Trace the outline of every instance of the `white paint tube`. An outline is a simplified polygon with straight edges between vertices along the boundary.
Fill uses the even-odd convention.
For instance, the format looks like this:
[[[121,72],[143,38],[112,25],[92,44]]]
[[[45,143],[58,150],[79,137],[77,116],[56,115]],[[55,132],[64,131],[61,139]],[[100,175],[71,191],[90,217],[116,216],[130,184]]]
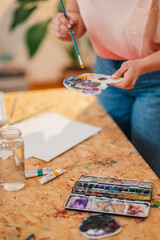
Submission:
[[[47,167],[47,168],[40,169],[31,171],[25,172],[25,178],[30,178],[38,176],[41,176],[49,173],[53,171],[51,169]]]
[[[66,170],[58,169],[48,174],[40,179],[40,183],[43,184],[48,182],[53,179],[66,172]]]

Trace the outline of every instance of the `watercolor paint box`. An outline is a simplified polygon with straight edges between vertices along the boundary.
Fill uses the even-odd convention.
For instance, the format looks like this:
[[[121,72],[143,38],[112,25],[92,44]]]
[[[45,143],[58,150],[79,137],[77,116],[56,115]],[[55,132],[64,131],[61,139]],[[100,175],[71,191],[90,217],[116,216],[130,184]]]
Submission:
[[[70,194],[66,202],[65,207],[67,209],[95,212],[115,214],[128,216],[141,217],[147,217],[149,213],[151,196],[152,192],[153,183],[144,181],[132,180],[101,177],[82,175],[75,184],[72,190],[72,194]]]

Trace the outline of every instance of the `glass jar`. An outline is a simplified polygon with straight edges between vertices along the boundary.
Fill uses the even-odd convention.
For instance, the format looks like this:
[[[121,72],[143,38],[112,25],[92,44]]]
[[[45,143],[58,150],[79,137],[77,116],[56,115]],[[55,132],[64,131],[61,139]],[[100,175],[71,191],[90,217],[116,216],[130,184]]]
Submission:
[[[11,191],[16,191],[21,189],[25,186],[25,182],[24,161],[24,142],[22,137],[21,136],[21,130],[17,128],[13,127],[7,127],[0,130],[0,188],[1,186],[4,190]]]

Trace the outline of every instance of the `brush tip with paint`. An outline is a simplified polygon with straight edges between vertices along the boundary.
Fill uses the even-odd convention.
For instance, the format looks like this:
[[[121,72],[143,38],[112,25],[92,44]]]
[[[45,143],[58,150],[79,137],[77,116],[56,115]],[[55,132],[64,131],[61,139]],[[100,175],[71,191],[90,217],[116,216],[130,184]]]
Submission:
[[[81,66],[81,69],[84,69],[84,65],[83,64],[79,66]]]
[[[84,67],[84,65],[80,56],[79,54],[78,57],[81,69],[85,68]]]

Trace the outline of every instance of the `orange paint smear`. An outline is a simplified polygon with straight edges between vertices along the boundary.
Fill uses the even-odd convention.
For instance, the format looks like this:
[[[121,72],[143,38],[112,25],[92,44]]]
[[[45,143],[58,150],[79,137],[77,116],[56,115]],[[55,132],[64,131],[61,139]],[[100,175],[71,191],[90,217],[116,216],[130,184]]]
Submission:
[[[84,66],[83,63],[82,65],[80,65],[83,70]]]

